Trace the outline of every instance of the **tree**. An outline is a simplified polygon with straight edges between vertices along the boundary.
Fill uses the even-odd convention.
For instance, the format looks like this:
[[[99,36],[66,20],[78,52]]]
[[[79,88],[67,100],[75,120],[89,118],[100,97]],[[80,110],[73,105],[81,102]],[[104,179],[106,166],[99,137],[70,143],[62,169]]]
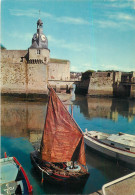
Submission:
[[[82,74],[82,80],[86,80],[89,79],[93,72],[96,72],[93,70],[88,70],[83,73]]]
[[[6,49],[1,43],[0,45],[1,49]]]

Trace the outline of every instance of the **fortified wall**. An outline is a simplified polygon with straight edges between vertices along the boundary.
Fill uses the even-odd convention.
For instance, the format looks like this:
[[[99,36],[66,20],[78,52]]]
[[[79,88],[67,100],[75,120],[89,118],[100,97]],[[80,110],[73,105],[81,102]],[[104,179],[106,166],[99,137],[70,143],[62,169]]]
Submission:
[[[105,95],[112,96],[113,94],[113,73],[111,72],[112,73],[108,72],[94,72],[90,78],[90,80],[88,90],[88,94],[91,95],[102,95],[107,94]]]
[[[49,84],[56,89],[58,88],[61,89],[61,88],[65,90],[70,88],[71,84],[67,82],[70,80],[70,63],[68,60],[64,60],[54,59],[50,58],[50,51],[48,48],[48,42],[47,38],[43,33],[43,22],[39,19],[37,22],[37,33],[34,34],[32,40],[32,45],[26,50],[7,50],[5,49],[1,50],[1,93],[4,94],[24,95],[24,96],[36,94],[37,95],[44,95],[48,94],[48,90],[47,86]],[[56,82],[58,83],[56,87]]]
[[[80,93],[87,94],[91,96],[103,96],[114,97],[112,96],[121,97],[126,97],[135,98],[135,72],[124,73],[122,72],[109,72],[105,71],[107,72],[92,72],[88,79],[84,80],[81,80],[81,82],[77,84],[76,91],[76,93]]]
[[[1,50],[1,92],[4,94],[47,94],[48,92],[47,87],[47,83],[48,83],[53,87],[56,89],[65,89],[66,91],[67,85],[69,89],[71,87],[70,83],[66,82],[70,80],[70,62],[67,60],[62,60],[50,58],[50,60],[46,69],[46,65],[37,61],[34,60],[34,62],[28,63],[27,60],[28,50]]]
[[[47,93],[47,78],[46,76],[47,72],[46,65],[42,63],[36,64],[38,63],[28,63],[27,60],[28,51],[26,50],[2,50],[1,55],[1,93],[5,94],[9,93],[10,94],[30,94],[37,93],[42,94]]]

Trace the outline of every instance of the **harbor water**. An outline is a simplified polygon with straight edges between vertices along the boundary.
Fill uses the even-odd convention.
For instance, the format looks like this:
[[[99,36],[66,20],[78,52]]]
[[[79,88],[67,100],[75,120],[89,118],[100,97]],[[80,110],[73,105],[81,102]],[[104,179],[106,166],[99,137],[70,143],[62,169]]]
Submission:
[[[72,189],[65,187],[48,184],[45,180],[43,185],[41,182],[41,179],[39,175],[33,168],[30,161],[30,152],[39,147],[39,144],[41,139],[44,126],[47,104],[47,99],[39,99],[26,101],[25,99],[6,97],[2,96],[1,103],[1,156],[3,157],[5,151],[8,156],[15,156],[19,161],[22,165],[26,172],[33,187],[34,195],[47,194],[89,194],[98,190],[102,188],[102,185],[113,180],[123,176],[133,171],[129,168],[123,166],[109,159],[103,157],[87,148],[85,148],[86,154],[86,161],[88,169],[90,175],[85,186],[82,188],[78,188],[78,186]],[[93,98],[85,96],[78,96],[73,94],[71,95],[63,95],[63,101],[70,113],[71,109],[70,103],[72,102],[73,106],[73,117],[84,132],[87,127],[87,130],[95,130],[111,134],[120,132],[127,133],[135,135],[135,101],[133,100],[109,98]]]

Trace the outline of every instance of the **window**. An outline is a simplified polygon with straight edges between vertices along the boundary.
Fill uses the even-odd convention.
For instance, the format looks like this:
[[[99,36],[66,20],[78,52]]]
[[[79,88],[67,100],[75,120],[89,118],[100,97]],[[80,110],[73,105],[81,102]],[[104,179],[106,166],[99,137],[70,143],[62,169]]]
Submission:
[[[110,73],[109,74],[108,72],[107,77],[110,77]]]
[[[131,149],[126,147],[125,149],[131,151],[129,150]]]
[[[47,62],[47,58],[45,56],[44,61]]]
[[[114,143],[111,143],[112,146],[114,146]]]
[[[40,50],[37,50],[37,54],[40,54]]]

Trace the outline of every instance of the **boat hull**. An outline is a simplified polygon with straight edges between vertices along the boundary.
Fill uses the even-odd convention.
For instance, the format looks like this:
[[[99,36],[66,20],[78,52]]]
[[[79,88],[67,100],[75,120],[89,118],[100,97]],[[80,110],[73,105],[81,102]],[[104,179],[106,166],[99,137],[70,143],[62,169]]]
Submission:
[[[66,185],[74,185],[78,184],[82,186],[84,186],[89,176],[89,173],[87,171],[83,174],[80,176],[79,176],[75,174],[71,175],[73,176],[67,174],[63,175],[62,175],[58,173],[52,173],[54,172],[49,173],[42,168],[39,163],[37,159],[37,157],[39,154],[39,152],[35,151],[30,154],[31,160],[31,162],[33,166],[38,172],[41,176],[42,182],[47,182],[55,184]]]
[[[15,157],[7,157],[6,152],[5,154],[5,158],[0,159],[1,173],[1,177],[0,182],[2,194],[17,194],[32,195],[33,193],[32,185],[30,184],[29,180],[25,171],[19,162]]]
[[[97,152],[103,156],[105,156],[118,162],[122,163],[124,165],[129,167],[130,168],[135,169],[135,154],[131,152],[126,151],[121,149],[116,148],[103,143],[102,143],[94,138],[90,137],[89,137],[86,135],[84,135],[84,141],[86,145],[87,146],[93,150]]]

